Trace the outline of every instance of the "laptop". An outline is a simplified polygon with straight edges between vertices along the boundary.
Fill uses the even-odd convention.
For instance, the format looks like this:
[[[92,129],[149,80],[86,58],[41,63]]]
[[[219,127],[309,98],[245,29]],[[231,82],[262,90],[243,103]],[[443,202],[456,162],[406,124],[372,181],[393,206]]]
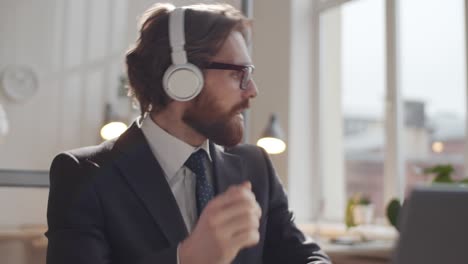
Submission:
[[[453,264],[468,264],[468,187],[462,187],[451,185],[436,185],[429,187],[416,187],[411,194],[410,198],[405,205],[400,220],[400,236],[392,263],[397,264],[438,264],[442,263]]]

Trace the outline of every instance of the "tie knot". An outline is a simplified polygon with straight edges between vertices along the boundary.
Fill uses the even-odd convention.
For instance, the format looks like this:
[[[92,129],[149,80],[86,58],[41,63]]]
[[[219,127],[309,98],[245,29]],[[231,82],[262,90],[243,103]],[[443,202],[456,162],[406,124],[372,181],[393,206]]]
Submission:
[[[198,176],[206,174],[205,173],[204,164],[204,160],[208,159],[207,154],[203,149],[201,149],[196,152],[192,153],[188,160],[185,162],[185,166],[187,167],[194,173]]]

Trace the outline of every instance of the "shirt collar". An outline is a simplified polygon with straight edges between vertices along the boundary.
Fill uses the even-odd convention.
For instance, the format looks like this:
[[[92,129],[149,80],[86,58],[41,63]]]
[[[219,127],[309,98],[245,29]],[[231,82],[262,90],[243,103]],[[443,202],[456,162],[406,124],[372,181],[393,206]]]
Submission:
[[[176,174],[178,170],[184,166],[185,161],[189,158],[191,154],[201,149],[205,150],[211,162],[211,158],[209,148],[209,141],[207,140],[198,147],[194,147],[170,134],[164,130],[151,119],[149,115],[146,116],[148,117],[140,119],[142,131],[149,144],[151,150],[165,173],[168,180],[171,180]]]

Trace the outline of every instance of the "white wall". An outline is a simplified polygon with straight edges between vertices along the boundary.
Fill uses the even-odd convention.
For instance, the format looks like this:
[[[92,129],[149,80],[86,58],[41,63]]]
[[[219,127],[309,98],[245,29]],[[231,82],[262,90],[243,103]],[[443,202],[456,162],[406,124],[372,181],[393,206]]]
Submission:
[[[0,2],[0,71],[9,65],[25,65],[34,69],[39,79],[39,91],[34,97],[22,104],[8,100],[4,95],[0,94],[0,103],[4,105],[10,124],[10,131],[4,143],[0,145],[0,169],[47,170],[54,155],[63,150],[99,143],[98,131],[103,119],[105,101],[114,100],[119,74],[123,72],[123,53],[127,46],[127,0],[78,1],[74,0],[21,0],[5,0]],[[0,226],[30,223],[45,223],[48,189],[0,188],[0,217]]]
[[[123,72],[122,53],[126,47],[126,36],[127,0],[76,1],[46,0],[41,1],[25,0],[21,1],[7,0],[0,3],[1,44],[0,49],[0,70],[9,65],[25,65],[33,68],[39,78],[39,91],[34,97],[23,103],[17,103],[9,100],[4,96],[0,97],[1,102],[5,107],[10,123],[10,132],[5,141],[0,147],[0,168],[47,170],[54,155],[61,150],[99,143],[98,130],[102,121],[104,112],[103,103],[113,98],[109,92],[116,88],[119,74]]]
[[[9,187],[0,187],[0,228],[12,227],[16,227],[19,225],[25,225],[46,224],[46,212],[48,193],[48,189],[42,188],[21,188],[17,187],[13,188]]]

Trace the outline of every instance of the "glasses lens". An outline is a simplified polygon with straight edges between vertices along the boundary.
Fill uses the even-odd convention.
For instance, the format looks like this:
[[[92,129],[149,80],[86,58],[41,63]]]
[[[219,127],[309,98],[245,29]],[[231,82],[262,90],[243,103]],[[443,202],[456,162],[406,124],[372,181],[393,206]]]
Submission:
[[[246,90],[248,86],[248,84],[251,79],[252,70],[254,70],[250,67],[243,69],[243,72],[241,84],[241,89]]]

